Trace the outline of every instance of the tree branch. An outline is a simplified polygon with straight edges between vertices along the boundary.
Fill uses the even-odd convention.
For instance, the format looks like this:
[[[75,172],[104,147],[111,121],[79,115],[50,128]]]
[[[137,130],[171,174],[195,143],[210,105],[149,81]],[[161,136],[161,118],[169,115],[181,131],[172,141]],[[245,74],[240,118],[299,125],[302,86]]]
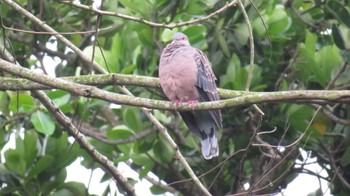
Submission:
[[[110,92],[91,86],[79,84],[61,79],[48,76],[16,65],[0,59],[0,70],[43,84],[56,88],[68,91],[73,94],[86,97],[95,98],[118,104],[128,105],[166,110],[177,110],[181,111],[204,110],[208,110],[225,108],[246,105],[261,103],[284,102],[295,102],[302,101],[310,103],[314,103],[321,100],[328,102],[350,102],[350,90],[336,91],[329,90],[319,91],[308,90],[290,91],[268,92],[258,92],[229,99],[218,101],[199,103],[195,106],[185,103],[176,105],[168,101],[155,100],[127,95],[123,95]]]
[[[112,73],[114,74],[83,75],[81,76],[74,76],[64,77],[58,78],[68,81],[80,84],[95,86],[118,85],[129,85],[145,87],[160,88],[159,79],[154,77],[134,75],[122,74]],[[4,77],[0,77],[0,90],[20,91],[31,90],[42,90],[53,89],[53,87],[43,84],[38,83],[27,79],[19,78]],[[238,91],[231,90],[225,89],[218,89],[221,98],[231,98],[240,96],[245,95],[254,94],[254,92]]]
[[[226,3],[223,7],[212,13],[202,18],[197,19],[189,21],[173,24],[168,25],[160,23],[158,23],[146,20],[142,18],[135,17],[123,14],[117,12],[105,11],[92,7],[94,6],[89,6],[74,2],[75,1],[65,0],[60,0],[60,2],[71,5],[77,8],[93,12],[99,15],[113,16],[128,20],[129,20],[141,23],[148,25],[152,27],[158,27],[171,29],[184,26],[192,25],[209,19],[210,18],[223,12],[227,9],[235,5],[237,0],[234,0],[230,2],[226,2]]]
[[[59,108],[57,108],[44,92],[40,91],[31,91],[34,97],[36,97],[52,114],[55,118],[65,129],[69,134],[74,137],[81,147],[83,149],[96,161],[109,172],[127,194],[128,195],[135,195],[134,189],[127,181],[118,170],[114,165],[113,162],[109,161],[108,158],[101,154],[85,139],[83,134],[81,134],[73,124],[69,118],[65,116]]]

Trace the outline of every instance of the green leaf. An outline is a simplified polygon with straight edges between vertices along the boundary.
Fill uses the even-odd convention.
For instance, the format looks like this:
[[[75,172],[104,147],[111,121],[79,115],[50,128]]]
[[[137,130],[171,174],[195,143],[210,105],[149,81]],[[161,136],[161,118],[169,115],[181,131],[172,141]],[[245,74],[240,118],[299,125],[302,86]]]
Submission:
[[[94,55],[95,53],[95,58],[94,60],[99,63],[102,67],[111,73],[115,73],[119,72],[119,67],[118,59],[120,54],[118,53],[116,54],[109,50],[106,50],[95,48]],[[91,56],[92,56],[93,52],[93,46],[87,46],[83,51],[86,55]]]
[[[132,65],[127,66],[122,69],[121,73],[124,74],[132,74],[135,69],[137,68],[137,65],[136,64],[132,64]]]
[[[164,141],[160,139],[159,138],[154,146],[153,150],[155,155],[161,162],[168,163],[173,160],[174,155],[175,153],[174,151],[168,143],[162,142]]]
[[[306,31],[305,45],[306,47],[310,52],[311,53],[315,53],[316,49],[317,36],[316,35],[311,33],[310,31]]]
[[[14,112],[17,112],[17,107],[20,113],[21,112],[28,113],[33,111],[35,107],[35,103],[33,98],[29,95],[25,93],[18,93],[18,96],[17,93],[13,95],[10,102],[9,109]]]
[[[35,111],[37,112],[33,113],[30,120],[34,126],[37,131],[46,135],[52,135],[55,129],[55,124],[53,120],[50,116],[45,113],[41,111]]]
[[[151,139],[145,138],[147,139],[138,140],[134,143],[133,150],[136,154],[144,153],[152,149],[154,144],[154,141],[153,136]]]
[[[52,195],[59,196],[66,196],[67,193],[69,193],[73,195],[85,195],[86,191],[85,185],[83,183],[79,182],[68,182],[63,184],[58,188],[61,189],[58,193],[57,191],[55,194]],[[68,191],[70,192],[65,192]]]
[[[350,14],[348,10],[340,2],[336,0],[330,0],[328,1],[327,2],[327,6],[328,8],[335,17],[342,22],[349,28],[350,28],[350,22],[349,17],[350,19]]]
[[[339,49],[345,50],[346,48],[344,42],[343,34],[342,33],[340,29],[337,24],[333,24],[332,27],[332,34],[334,42]]]
[[[182,32],[189,38],[189,39],[192,45],[196,46],[196,42],[197,43],[203,40],[204,38],[203,34],[205,33],[206,29],[204,26],[191,26]]]
[[[131,160],[132,158],[133,163],[138,164],[136,165],[142,166],[140,170],[139,171],[139,178],[141,179],[145,177],[148,173],[148,172],[152,170],[155,165],[154,161],[148,156],[154,157],[155,156],[152,152],[152,150],[149,155],[149,156],[144,153],[138,154],[140,153],[136,153],[133,151],[131,151],[130,156]]]
[[[68,103],[69,103],[69,101],[71,97],[71,95],[65,91],[59,90],[54,90],[56,91],[51,91],[48,93],[47,93],[48,95],[52,100],[57,107],[60,107]]]
[[[23,142],[24,148],[24,158],[26,162],[26,165],[31,166],[33,163],[38,153],[37,145],[38,139],[36,132],[31,130],[32,131],[27,131],[24,138]]]
[[[348,147],[342,157],[341,161],[341,165],[344,167],[350,164],[350,147]]]
[[[157,186],[154,185],[150,187],[150,190],[152,194],[157,195],[164,194],[166,191],[162,189]]]
[[[292,105],[288,110],[289,121],[294,128],[300,131],[304,131],[308,125],[308,119],[312,119],[311,118],[313,114],[314,110],[311,106],[297,105]]]
[[[28,179],[32,178],[36,176],[40,173],[48,168],[54,160],[55,159],[51,156],[49,155],[45,155],[39,158],[39,159],[33,166],[29,172],[27,176],[27,180]]]
[[[225,40],[225,38],[222,33],[218,33],[217,38],[218,36],[218,40],[220,44],[221,48],[225,55],[229,57],[230,56],[230,52],[228,46],[227,40]]]
[[[272,35],[276,35],[281,33],[285,31],[290,27],[291,23],[289,19],[288,20],[288,16],[282,5],[277,5],[271,15],[269,15],[268,26],[269,33]]]
[[[107,132],[107,138],[110,139],[122,139],[127,138],[133,135],[134,135],[134,133],[131,129],[124,125],[119,125],[115,127],[111,130]]]
[[[24,176],[26,169],[26,165],[25,161],[22,156],[22,152],[21,154],[18,150],[12,149],[8,149],[10,150],[5,151],[4,156],[6,160],[5,164],[8,169],[21,176]]]
[[[155,110],[157,109],[153,110],[154,114],[155,117],[160,121],[168,124],[168,122],[169,124],[172,120],[171,116],[168,116],[159,110]]]
[[[138,131],[143,130],[143,125],[140,118],[140,111],[138,108],[132,107],[124,107],[123,114],[123,120],[126,125],[130,128],[135,131]]]
[[[55,138],[51,136],[47,141],[47,143],[46,154],[50,155],[55,158],[55,163],[52,167],[52,169],[56,169],[60,170],[66,167],[72,163],[77,157],[80,151],[80,149],[79,145],[75,143],[71,145],[68,141],[68,137],[67,134],[62,134],[60,138]]]
[[[319,82],[324,86],[326,86],[331,79],[333,71],[342,64],[343,61],[339,50],[336,46],[332,45],[334,46],[326,46],[320,49],[315,55],[315,60],[318,66],[318,67],[315,71],[317,77]]]
[[[139,26],[142,28],[138,29],[137,28],[137,32],[138,36],[141,41],[145,46],[146,47],[153,47],[153,42],[154,44],[153,37],[153,33],[152,28],[151,28],[147,26]]]
[[[7,92],[1,91],[0,92],[0,111],[2,111],[4,113],[8,113],[8,108],[7,110],[9,100],[8,97],[8,96]]]

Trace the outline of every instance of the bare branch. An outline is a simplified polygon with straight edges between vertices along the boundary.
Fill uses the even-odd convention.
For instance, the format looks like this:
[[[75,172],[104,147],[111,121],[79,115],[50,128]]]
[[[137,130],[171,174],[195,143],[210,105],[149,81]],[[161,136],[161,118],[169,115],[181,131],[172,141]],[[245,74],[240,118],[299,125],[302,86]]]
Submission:
[[[344,186],[347,190],[350,190],[350,184],[348,182],[340,172],[341,168],[339,165],[338,167],[335,161],[333,156],[330,151],[324,143],[320,141],[320,145],[325,152],[326,152],[327,156],[329,159],[330,164],[332,168],[336,171],[335,175],[337,176],[340,181]]]

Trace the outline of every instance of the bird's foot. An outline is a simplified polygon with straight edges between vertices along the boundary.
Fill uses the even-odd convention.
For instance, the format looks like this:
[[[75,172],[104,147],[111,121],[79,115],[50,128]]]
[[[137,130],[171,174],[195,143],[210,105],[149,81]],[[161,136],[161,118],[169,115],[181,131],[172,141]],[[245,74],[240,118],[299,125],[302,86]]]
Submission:
[[[181,105],[182,101],[180,100],[174,100],[176,101],[172,101],[175,105],[175,110],[177,110],[180,103]]]
[[[191,105],[192,110],[194,110],[195,106],[199,105],[198,104],[198,100],[191,100],[187,102],[190,106]]]

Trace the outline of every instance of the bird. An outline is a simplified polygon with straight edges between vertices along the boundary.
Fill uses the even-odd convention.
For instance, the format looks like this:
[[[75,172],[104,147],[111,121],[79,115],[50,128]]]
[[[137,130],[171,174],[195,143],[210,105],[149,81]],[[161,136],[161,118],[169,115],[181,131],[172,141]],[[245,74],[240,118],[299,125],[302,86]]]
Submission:
[[[173,34],[172,41],[164,49],[161,54],[159,62],[159,76],[161,88],[168,99],[176,104],[183,103],[188,103],[193,106],[201,102],[216,101],[220,99],[215,82],[216,78],[211,68],[211,64],[203,51],[191,46],[188,37],[183,33],[177,32]],[[217,110],[183,111],[179,112],[183,120],[191,132],[201,140],[201,150],[202,156],[206,159],[211,159],[219,155],[219,147],[216,134],[215,135],[216,130],[222,129],[222,117],[220,109],[215,109]]]

